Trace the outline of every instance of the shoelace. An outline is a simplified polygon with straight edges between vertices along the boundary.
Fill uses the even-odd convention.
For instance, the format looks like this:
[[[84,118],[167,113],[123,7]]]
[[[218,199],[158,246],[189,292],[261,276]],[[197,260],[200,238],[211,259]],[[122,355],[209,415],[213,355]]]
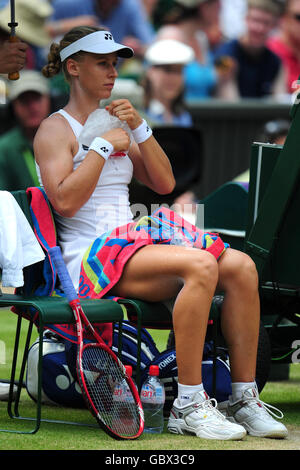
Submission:
[[[214,414],[216,415],[223,420],[225,420],[226,419],[222,413],[218,410],[217,405],[217,401],[213,398],[211,398],[199,403],[197,403],[197,407],[196,412],[198,411],[198,408],[200,408],[209,414]]]
[[[278,419],[282,419],[284,416],[284,414],[277,408],[272,405],[268,404],[264,402],[260,399],[256,397],[244,397],[244,401],[249,402],[250,402],[261,405],[262,408],[269,414],[273,416]],[[275,410],[277,412],[275,412],[271,410]]]

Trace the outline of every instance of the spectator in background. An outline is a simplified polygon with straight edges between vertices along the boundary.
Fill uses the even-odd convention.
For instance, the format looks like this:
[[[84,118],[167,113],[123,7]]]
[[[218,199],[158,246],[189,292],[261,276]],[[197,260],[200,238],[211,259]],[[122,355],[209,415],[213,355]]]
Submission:
[[[273,0],[249,0],[246,18],[246,33],[239,38],[232,40],[220,46],[217,50],[215,56],[215,63],[219,66],[226,65],[226,61],[228,57],[234,60],[236,71],[232,84],[232,89],[235,89],[236,98],[260,98],[272,95],[277,95],[284,94],[285,87],[283,70],[280,59],[267,47],[267,41],[269,36],[276,26],[281,12],[281,8],[279,4]],[[224,94],[220,96],[226,99],[226,88]],[[234,97],[233,93],[230,98]]]
[[[53,0],[52,4],[54,9],[54,12],[48,26],[53,36],[61,36],[72,27],[80,25],[97,26],[101,25],[110,30],[114,37],[115,41],[121,42],[134,49],[136,55],[143,55],[146,46],[151,43],[155,35],[154,31],[145,11],[143,3],[137,0]]]
[[[174,39],[182,41],[193,49],[194,53],[194,60],[187,65],[184,70],[185,80],[185,97],[187,100],[200,99],[211,97],[214,91],[218,81],[218,77],[216,71],[209,54],[209,44],[205,33],[199,29],[198,10],[198,5],[200,0],[177,0],[174,7],[164,18],[165,23],[157,32],[157,39]]]
[[[206,35],[208,42],[209,46],[209,50],[212,51],[219,45],[224,42],[224,37],[221,26],[221,0],[198,0],[198,19],[199,29],[203,31]]]
[[[146,70],[143,83],[144,89],[144,110],[147,121],[153,125],[170,125],[188,127],[193,127],[193,122],[192,117],[186,107],[184,97],[184,67],[194,59],[194,53],[193,49],[182,42],[172,39],[163,39],[155,41],[145,52]],[[196,207],[194,191],[189,190],[177,197],[174,201],[179,212],[184,211],[187,216],[185,208],[190,207],[194,212]]]
[[[9,95],[10,103],[16,122],[16,126],[4,134],[0,138],[0,190],[6,190],[10,191],[14,190],[25,189],[30,186],[40,185],[36,174],[35,163],[33,153],[33,141],[36,131],[43,120],[50,114],[51,104],[48,81],[39,71],[24,70],[20,74],[20,79],[10,83]]]
[[[268,40],[268,46],[273,52],[279,56],[286,71],[286,92],[292,94],[300,85],[296,83],[300,75],[300,0],[287,0],[285,9],[281,20],[279,32]]]
[[[48,0],[15,0],[16,14],[16,20],[18,24],[16,28],[16,36],[21,40],[27,43],[28,47],[26,49],[26,61],[24,65],[26,69],[39,69],[43,61],[43,48],[48,47],[51,39],[46,30],[45,24],[47,19],[52,14],[52,8]],[[11,30],[8,24],[11,21],[9,1],[6,6],[0,10],[0,36],[3,41],[8,40],[10,35]],[[24,49],[21,42],[19,48],[22,52]]]
[[[166,124],[172,124],[186,126],[192,126],[192,119],[190,113],[186,110],[184,102],[184,66],[193,60],[194,56],[193,49],[183,43],[176,40],[168,39],[155,41],[145,52],[146,67],[146,71],[143,83],[145,94],[145,112],[152,123]]]

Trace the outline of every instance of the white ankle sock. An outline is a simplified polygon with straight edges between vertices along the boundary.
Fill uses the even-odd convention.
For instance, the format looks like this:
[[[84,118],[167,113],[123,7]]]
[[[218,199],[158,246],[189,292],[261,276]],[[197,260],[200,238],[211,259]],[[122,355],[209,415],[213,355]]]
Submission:
[[[193,396],[199,391],[204,391],[204,388],[202,383],[198,385],[186,385],[178,383],[178,401],[180,406],[184,406],[188,403],[192,401]]]
[[[242,398],[243,392],[246,389],[250,388],[254,388],[256,387],[256,383],[255,381],[253,382],[233,382],[232,385],[232,391],[231,400],[229,401],[235,402]]]

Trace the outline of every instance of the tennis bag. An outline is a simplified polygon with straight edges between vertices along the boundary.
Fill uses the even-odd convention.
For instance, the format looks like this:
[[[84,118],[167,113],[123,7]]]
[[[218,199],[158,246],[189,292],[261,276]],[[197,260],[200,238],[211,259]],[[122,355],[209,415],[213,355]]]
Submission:
[[[76,344],[71,343],[47,329],[43,334],[42,383],[42,402],[46,404],[69,406],[75,408],[84,408],[85,404],[76,377]],[[142,329],[141,360],[141,378],[142,382],[146,379],[150,365],[159,365],[160,377],[165,386],[166,397],[164,412],[167,415],[177,394],[177,375],[176,353],[174,348],[159,352],[152,337],[146,329]],[[227,351],[218,348],[216,364],[216,398],[218,402],[226,401],[231,393],[231,380],[229,363]],[[122,360],[123,364],[132,366],[134,371],[136,367],[137,345],[137,329],[125,321],[122,326]],[[28,394],[35,402],[37,398],[37,374],[39,345],[37,340],[31,347],[28,354],[27,370],[25,383]],[[213,351],[211,343],[205,343],[202,365],[203,384],[208,394],[212,397],[213,391]],[[115,324],[112,349],[116,354],[118,351],[118,326]]]
[[[85,407],[85,403],[81,395],[81,391],[77,381],[76,368],[76,357],[77,345],[67,340],[50,330],[46,330],[43,334],[42,381],[42,403],[53,405],[62,405],[77,408]],[[135,371],[136,366],[137,344],[137,329],[125,321],[122,326],[122,362],[126,365],[132,365]],[[37,382],[38,372],[39,342],[37,338],[30,348],[28,354],[27,367],[25,385],[29,395],[35,402],[37,399],[37,394],[38,384]],[[143,371],[159,353],[151,336],[146,329],[142,329],[141,360],[141,367]],[[114,332],[112,349],[117,355],[118,351],[118,328],[115,327]]]
[[[66,346],[63,338],[47,329],[43,334],[42,380],[42,393],[41,400],[43,404],[70,406],[76,408],[81,408],[85,407],[84,401],[82,397],[79,385],[70,371],[66,358]],[[37,339],[30,348],[28,354],[25,384],[29,396],[35,401],[37,400],[38,381],[37,383],[38,374],[39,342]]]

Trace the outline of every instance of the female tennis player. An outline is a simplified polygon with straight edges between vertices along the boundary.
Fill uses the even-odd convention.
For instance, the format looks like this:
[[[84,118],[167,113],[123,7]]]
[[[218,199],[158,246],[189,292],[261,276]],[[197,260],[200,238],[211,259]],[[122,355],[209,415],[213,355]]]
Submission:
[[[128,125],[128,130],[121,126],[102,133],[99,121],[99,134],[87,146],[78,139],[88,118],[99,106],[99,102],[110,97],[117,75],[116,67],[119,57],[131,57],[133,53],[131,49],[115,42],[110,32],[90,27],[78,27],[68,32],[58,44],[52,44],[44,74],[49,77],[63,70],[70,87],[70,96],[67,105],[44,121],[37,132],[34,144],[37,167],[42,184],[54,209],[60,245],[74,284],[80,292],[89,291],[94,282],[94,293],[99,297],[106,295],[137,298],[149,301],[162,301],[175,298],[173,315],[178,371],[178,396],[174,402],[168,423],[169,431],[177,434],[192,433],[201,438],[228,440],[242,439],[247,432],[253,436],[284,437],[288,434],[285,426],[273,418],[264,403],[260,400],[255,381],[255,375],[260,313],[257,272],[251,259],[245,254],[224,246],[219,239],[198,238],[192,247],[170,244],[170,238],[162,236],[167,217],[159,213],[153,218],[155,229],[134,223],[129,202],[128,185],[133,176],[159,194],[171,193],[175,183],[170,162],[145,121],[126,98],[114,100],[106,107],[109,115]],[[201,373],[201,361],[211,301],[217,289],[225,293],[221,321],[223,333],[229,348],[232,382],[232,393],[224,416],[218,411],[215,401],[210,399],[203,388]],[[109,333],[104,327],[103,338],[109,341]]]

